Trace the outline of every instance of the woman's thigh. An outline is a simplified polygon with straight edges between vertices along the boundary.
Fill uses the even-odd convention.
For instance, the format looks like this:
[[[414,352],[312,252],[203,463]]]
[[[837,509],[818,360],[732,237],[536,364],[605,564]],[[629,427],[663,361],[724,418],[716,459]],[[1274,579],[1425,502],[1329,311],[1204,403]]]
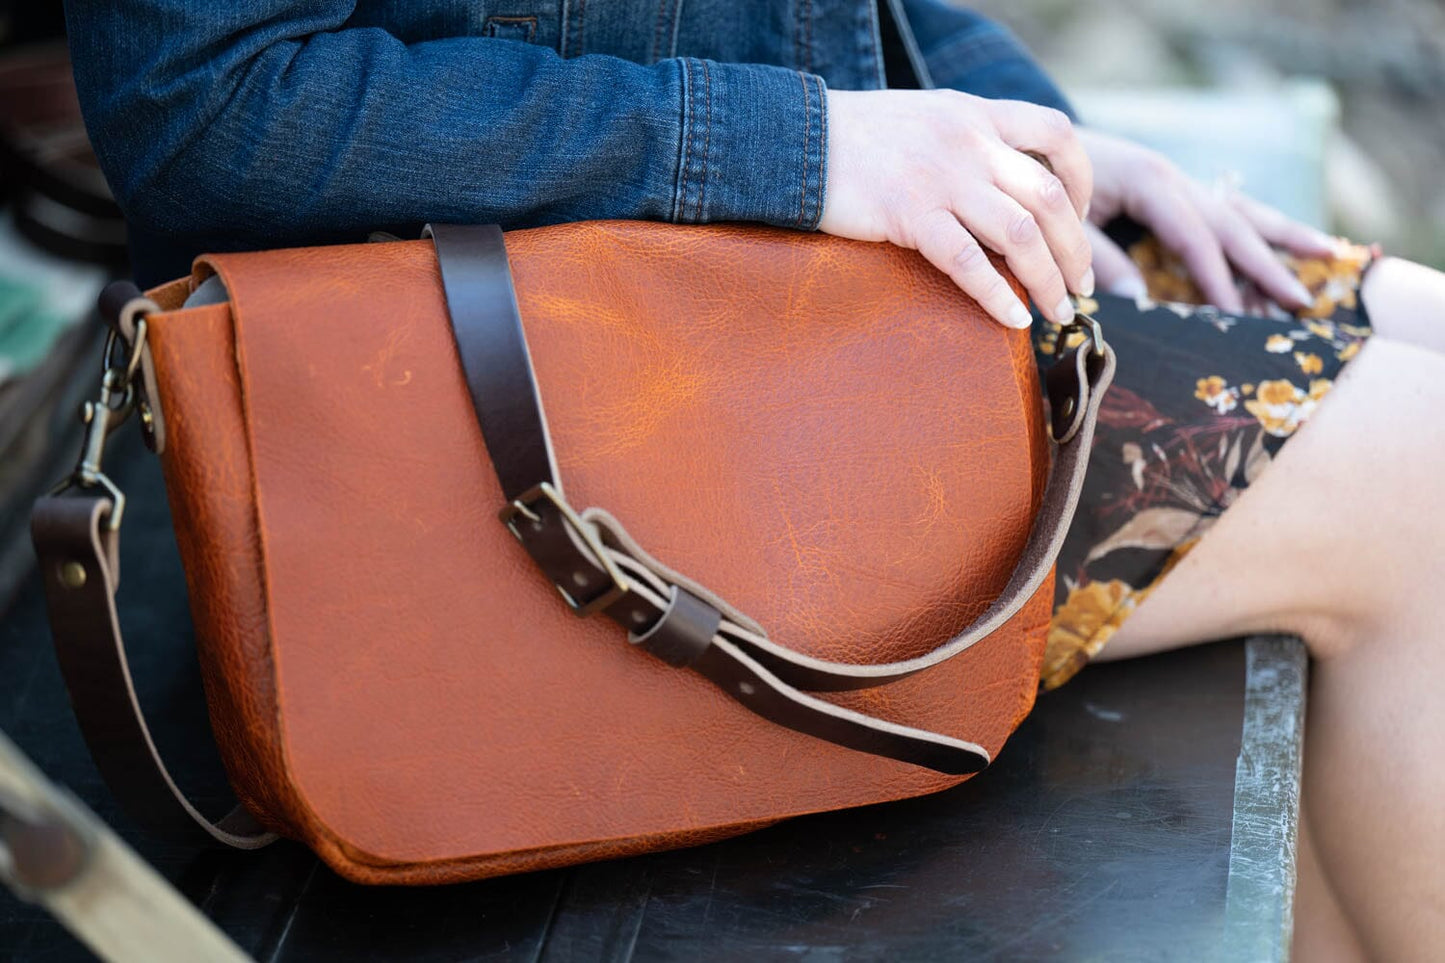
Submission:
[[[1368,633],[1384,614],[1423,608],[1427,617],[1445,611],[1445,485],[1445,354],[1376,335],[1345,368],[1333,390],[1274,460],[1140,605],[1100,653],[1100,658],[1126,658],[1198,642],[1258,632],[1283,631],[1304,635],[1316,655],[1329,655]]]

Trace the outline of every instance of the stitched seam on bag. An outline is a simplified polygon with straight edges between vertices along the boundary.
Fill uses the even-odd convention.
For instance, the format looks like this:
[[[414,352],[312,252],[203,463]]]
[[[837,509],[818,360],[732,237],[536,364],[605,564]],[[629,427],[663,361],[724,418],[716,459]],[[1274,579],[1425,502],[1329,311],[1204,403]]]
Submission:
[[[710,72],[707,60],[702,60],[704,79],[704,142],[702,150],[702,167],[699,183],[695,220],[700,223],[704,220],[704,202],[708,181],[708,161],[710,150],[710,135],[712,122],[711,113],[710,84]]]

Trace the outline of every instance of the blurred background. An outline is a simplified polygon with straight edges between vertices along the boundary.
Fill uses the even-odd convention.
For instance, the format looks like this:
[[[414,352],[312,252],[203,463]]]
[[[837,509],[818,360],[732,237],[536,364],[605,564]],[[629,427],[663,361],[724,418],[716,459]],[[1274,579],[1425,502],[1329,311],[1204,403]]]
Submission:
[[[973,6],[1014,28],[1073,97],[1085,122],[1155,145],[1201,179],[1224,177],[1301,219],[1437,266],[1445,264],[1445,2],[1433,0],[976,0]],[[100,330],[91,306],[105,279],[124,275],[124,225],[91,155],[70,81],[60,0],[0,0],[0,400],[0,611],[32,563],[25,530],[30,500],[72,463],[78,443],[77,403],[95,388]]]
[[[1361,241],[1381,241],[1388,251],[1440,267],[1445,263],[1445,3],[1437,0],[978,0],[968,5],[1012,27],[1076,101],[1083,121],[1136,136],[1166,151],[1200,177],[1240,175],[1244,189],[1313,222]]]

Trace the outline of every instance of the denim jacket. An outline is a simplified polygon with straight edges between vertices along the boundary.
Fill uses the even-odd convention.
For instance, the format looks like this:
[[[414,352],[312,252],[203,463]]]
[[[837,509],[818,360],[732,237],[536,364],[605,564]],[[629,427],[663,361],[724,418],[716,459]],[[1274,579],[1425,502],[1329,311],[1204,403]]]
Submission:
[[[513,227],[595,218],[643,218],[678,222],[753,221],[807,230],[817,227],[825,195],[827,90],[907,85],[953,87],[984,96],[1024,99],[1069,109],[1062,96],[1006,29],[940,0],[232,0],[66,0],[68,28],[82,108],[100,163],[131,225],[136,276],[145,283],[184,273],[197,252],[353,240],[378,227],[411,231],[423,221],[494,222]]]

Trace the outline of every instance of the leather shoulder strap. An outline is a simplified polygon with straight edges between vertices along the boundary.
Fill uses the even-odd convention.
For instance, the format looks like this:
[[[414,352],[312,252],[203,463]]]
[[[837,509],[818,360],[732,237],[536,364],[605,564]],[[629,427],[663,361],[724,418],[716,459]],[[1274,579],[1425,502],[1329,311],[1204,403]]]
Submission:
[[[103,778],[135,819],[173,839],[215,842],[242,849],[259,849],[278,838],[262,829],[240,805],[213,822],[191,804],[169,774],[152,739],[130,675],[114,601],[118,578],[117,531],[107,524],[114,502],[107,496],[50,496],[38,500],[32,515],[32,530],[58,659],[83,736]]]

